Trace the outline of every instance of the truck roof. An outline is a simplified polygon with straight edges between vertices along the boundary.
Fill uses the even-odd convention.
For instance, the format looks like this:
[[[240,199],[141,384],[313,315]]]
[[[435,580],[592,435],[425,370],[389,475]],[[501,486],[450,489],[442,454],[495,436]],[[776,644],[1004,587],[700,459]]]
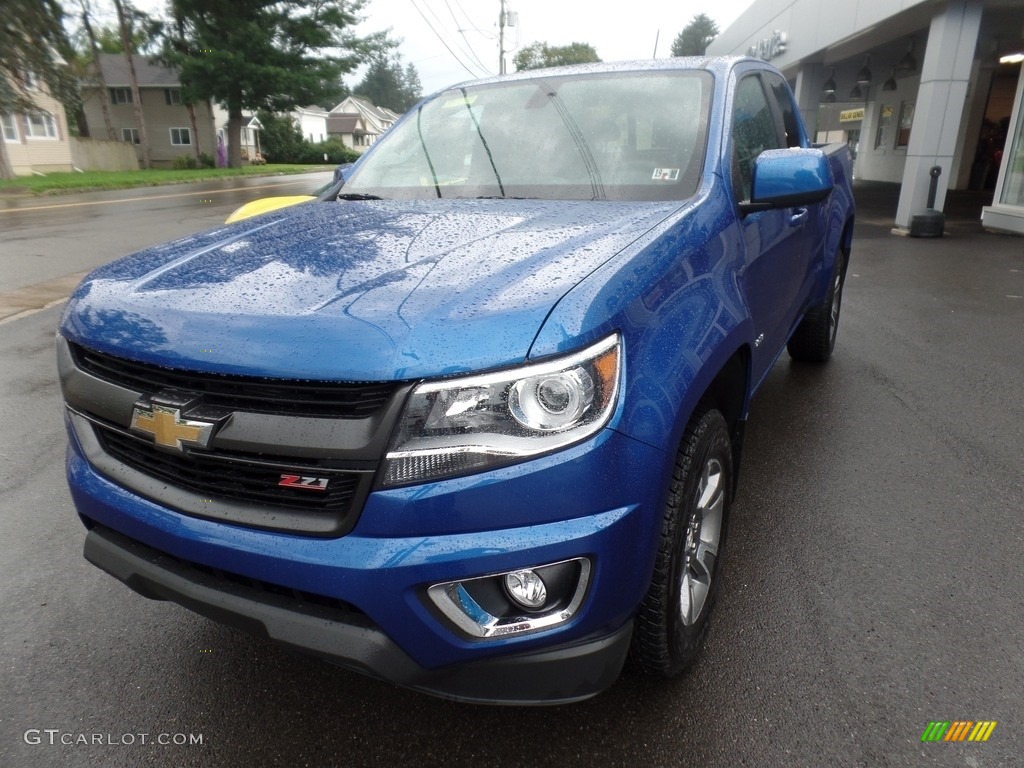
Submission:
[[[765,61],[744,56],[730,56],[716,57],[701,56],[697,57],[674,57],[662,59],[646,59],[609,62],[599,62],[551,68],[523,70],[514,73],[464,81],[440,89],[430,96],[452,89],[466,86],[535,79],[544,76],[623,72],[680,70],[705,70],[721,76],[728,72],[738,63],[744,61],[755,61],[767,68],[773,68]]]

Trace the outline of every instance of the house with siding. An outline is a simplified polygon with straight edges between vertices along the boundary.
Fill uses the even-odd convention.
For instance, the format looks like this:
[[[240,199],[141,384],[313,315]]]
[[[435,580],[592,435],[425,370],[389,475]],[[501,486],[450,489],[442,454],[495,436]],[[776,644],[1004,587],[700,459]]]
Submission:
[[[195,104],[196,125],[192,125],[188,109],[182,100],[180,78],[175,70],[156,63],[141,55],[133,55],[133,62],[138,82],[142,110],[150,146],[153,167],[171,167],[175,159],[182,154],[194,156],[198,150],[215,158],[217,147],[213,113],[209,101]],[[116,139],[135,144],[141,161],[138,128],[136,124],[127,62],[123,54],[100,54],[98,63],[104,79],[111,105],[111,117]],[[92,138],[108,139],[102,112],[102,99],[97,78],[92,78],[81,83],[81,91],[87,126]]]
[[[399,119],[400,115],[387,108],[374,105],[367,99],[357,96],[349,96],[331,110],[327,117],[327,127],[329,135],[339,137],[345,145],[360,153],[372,144]]]
[[[305,140],[311,143],[319,143],[328,139],[328,129],[327,125],[328,111],[320,107],[315,105],[295,109],[290,116]]]
[[[27,112],[10,112],[0,116],[0,133],[11,167],[16,175],[30,175],[34,173],[65,172],[73,170],[68,125],[63,105],[50,94],[45,84],[31,72],[27,72],[19,84],[32,101],[35,109]]]
[[[263,127],[257,116],[251,112],[243,111],[240,135],[241,158],[244,164],[257,164],[264,163],[259,134]],[[218,142],[223,142],[225,154],[228,150],[229,122],[229,111],[219,104],[213,104],[213,111],[214,126],[217,133]]]

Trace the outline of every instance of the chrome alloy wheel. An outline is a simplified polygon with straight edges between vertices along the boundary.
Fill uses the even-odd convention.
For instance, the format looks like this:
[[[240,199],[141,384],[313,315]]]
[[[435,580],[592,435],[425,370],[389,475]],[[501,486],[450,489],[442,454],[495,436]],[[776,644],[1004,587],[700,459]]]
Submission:
[[[831,344],[834,344],[838,328],[842,299],[842,273],[840,269],[837,269],[833,282],[832,291],[832,299],[829,311],[829,339]]]
[[[715,457],[709,457],[703,469],[697,491],[697,500],[685,532],[684,559],[679,591],[680,619],[685,626],[693,626],[705,607],[711,588],[721,538],[726,489],[724,483],[725,475],[721,463]]]

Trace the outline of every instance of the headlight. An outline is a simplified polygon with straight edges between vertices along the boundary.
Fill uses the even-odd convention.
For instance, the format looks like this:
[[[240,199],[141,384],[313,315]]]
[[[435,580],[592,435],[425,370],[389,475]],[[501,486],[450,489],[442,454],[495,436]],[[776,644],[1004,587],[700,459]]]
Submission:
[[[413,389],[386,457],[382,485],[389,486],[438,479],[515,462],[571,445],[596,433],[608,422],[617,398],[620,362],[620,341],[617,334],[572,355],[505,371],[424,383]]]

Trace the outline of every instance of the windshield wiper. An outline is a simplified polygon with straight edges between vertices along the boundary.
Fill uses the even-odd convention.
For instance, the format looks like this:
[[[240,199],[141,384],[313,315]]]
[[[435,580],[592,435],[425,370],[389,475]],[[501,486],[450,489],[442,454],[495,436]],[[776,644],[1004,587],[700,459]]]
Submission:
[[[339,193],[336,198],[338,200],[363,201],[370,200],[381,200],[386,199],[376,195],[360,193]]]
[[[504,199],[515,200],[538,199],[534,197],[501,195],[482,195],[477,197],[474,199],[483,200],[487,200]]]

